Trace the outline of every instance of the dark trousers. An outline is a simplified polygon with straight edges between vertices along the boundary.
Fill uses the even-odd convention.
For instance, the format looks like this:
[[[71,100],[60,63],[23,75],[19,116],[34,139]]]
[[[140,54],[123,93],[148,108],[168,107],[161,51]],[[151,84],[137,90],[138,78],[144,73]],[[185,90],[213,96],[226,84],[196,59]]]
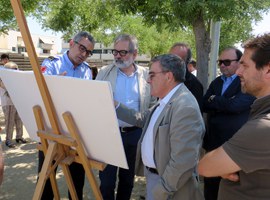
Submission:
[[[114,200],[115,198],[114,192],[115,193],[116,182],[117,170],[118,172],[118,184],[117,191],[116,200],[128,200],[130,199],[134,183],[135,167],[136,154],[137,148],[137,144],[143,130],[139,128],[136,130],[124,133],[121,133],[124,148],[129,168],[128,170],[126,169],[116,167],[111,165],[107,165],[107,166],[104,170],[99,172],[100,184],[100,190],[104,200]]]
[[[219,184],[221,179],[220,177],[216,177],[206,178],[205,176],[204,181],[204,194],[205,200],[217,200],[218,196]]]
[[[69,168],[74,185],[76,191],[78,196],[79,200],[82,200],[83,198],[83,190],[85,178],[85,172],[83,167],[81,164],[73,162],[69,167]],[[54,197],[51,185],[49,178],[46,182],[43,193],[41,199],[44,200],[53,200]],[[38,156],[39,161],[38,166],[38,173],[41,171],[43,163],[45,158],[43,152],[41,151],[39,151]],[[70,200],[72,199],[70,194],[68,191],[68,195]]]

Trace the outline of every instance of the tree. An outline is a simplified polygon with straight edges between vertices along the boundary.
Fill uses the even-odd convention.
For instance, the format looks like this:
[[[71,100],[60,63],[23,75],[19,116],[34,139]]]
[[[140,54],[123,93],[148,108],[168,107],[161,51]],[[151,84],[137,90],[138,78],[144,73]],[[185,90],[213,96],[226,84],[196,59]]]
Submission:
[[[270,5],[270,1],[256,0],[244,0],[240,1],[236,0],[225,0],[227,1],[219,0],[166,0],[168,1],[160,0],[131,0],[127,1],[117,0],[110,0],[111,3],[118,6],[121,11],[127,14],[139,14],[144,17],[144,22],[148,24],[156,24],[160,29],[165,27],[172,30],[189,27],[192,27],[195,36],[196,46],[197,62],[200,67],[198,73],[198,77],[201,81],[205,89],[207,87],[208,77],[208,57],[209,57],[211,41],[210,36],[210,21],[213,20],[220,21],[229,20],[234,18],[240,20],[244,19],[250,21],[260,19],[260,12],[266,12]]]
[[[0,16],[0,35],[1,33],[5,33],[5,34],[11,29],[17,29],[17,25],[15,17],[13,11],[10,1],[11,0],[1,0],[0,3],[0,11],[1,9]],[[36,0],[22,0],[21,2],[23,7],[26,14],[27,15],[35,11],[35,10],[38,5],[38,1]]]

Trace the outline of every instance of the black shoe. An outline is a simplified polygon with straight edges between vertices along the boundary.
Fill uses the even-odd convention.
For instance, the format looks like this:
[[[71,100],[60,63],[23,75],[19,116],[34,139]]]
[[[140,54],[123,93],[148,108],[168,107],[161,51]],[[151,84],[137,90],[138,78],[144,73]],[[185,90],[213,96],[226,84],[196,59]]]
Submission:
[[[21,139],[16,139],[16,142],[18,143],[22,142],[20,143],[27,143],[27,141],[23,138],[19,138]]]
[[[5,143],[7,147],[11,148],[15,148],[15,144],[14,144],[10,141],[8,141]]]

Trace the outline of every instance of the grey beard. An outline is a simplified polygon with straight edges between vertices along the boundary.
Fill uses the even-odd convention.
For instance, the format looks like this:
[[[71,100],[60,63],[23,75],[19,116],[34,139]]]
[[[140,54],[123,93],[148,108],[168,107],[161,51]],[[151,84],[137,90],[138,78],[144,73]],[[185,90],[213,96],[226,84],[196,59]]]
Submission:
[[[128,68],[133,62],[133,60],[131,59],[126,61],[119,60],[115,60],[114,63],[117,67],[121,69]]]

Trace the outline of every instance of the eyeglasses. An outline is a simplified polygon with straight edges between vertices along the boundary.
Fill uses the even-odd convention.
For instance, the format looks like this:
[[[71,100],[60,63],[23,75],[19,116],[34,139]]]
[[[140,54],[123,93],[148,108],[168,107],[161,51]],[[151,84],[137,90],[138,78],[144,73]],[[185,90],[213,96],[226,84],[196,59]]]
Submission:
[[[113,55],[116,56],[117,56],[119,52],[120,56],[125,56],[132,51],[123,50],[119,50],[119,51],[115,49],[113,49],[112,52]]]
[[[227,59],[223,60],[217,60],[218,65],[221,66],[222,64],[222,63],[226,66],[230,66],[232,61],[238,61],[238,59],[231,60]]]
[[[93,54],[91,50],[87,50],[87,48],[83,45],[80,43],[76,41],[74,41],[75,43],[79,45],[79,49],[81,53],[87,52],[86,53],[87,56],[91,55],[92,57]]]
[[[151,81],[156,75],[156,74],[165,73],[169,71],[161,71],[159,72],[150,72],[148,73],[148,77]]]

